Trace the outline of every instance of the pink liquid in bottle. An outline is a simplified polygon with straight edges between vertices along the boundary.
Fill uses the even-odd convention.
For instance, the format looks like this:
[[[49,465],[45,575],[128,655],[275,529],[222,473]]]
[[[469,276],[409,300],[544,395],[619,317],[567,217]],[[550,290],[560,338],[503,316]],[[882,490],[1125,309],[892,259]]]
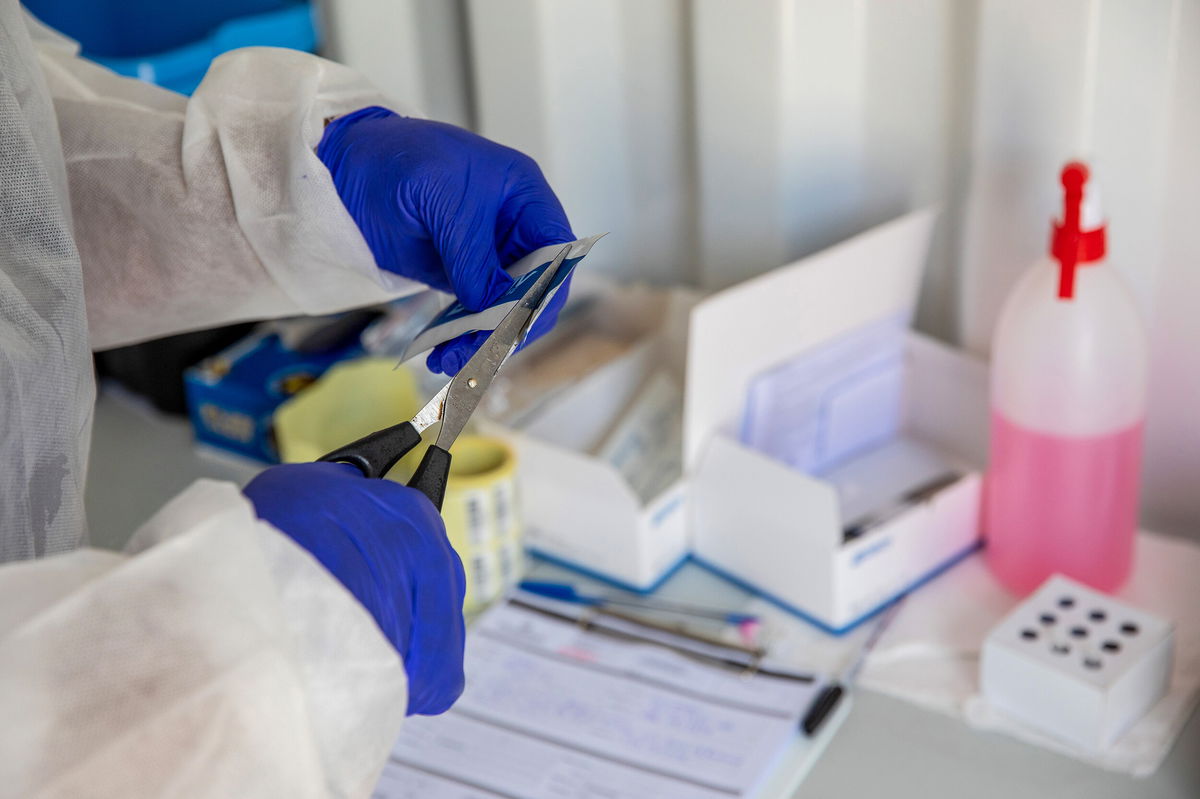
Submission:
[[[1054,572],[1063,573],[1103,591],[1113,591],[1122,584],[1130,572],[1137,519],[1142,423],[1099,436],[1073,437],[1050,435],[1021,427],[993,409],[990,464],[984,499],[984,529],[987,540],[986,557],[993,572],[1006,587],[1022,596],[1032,591]]]

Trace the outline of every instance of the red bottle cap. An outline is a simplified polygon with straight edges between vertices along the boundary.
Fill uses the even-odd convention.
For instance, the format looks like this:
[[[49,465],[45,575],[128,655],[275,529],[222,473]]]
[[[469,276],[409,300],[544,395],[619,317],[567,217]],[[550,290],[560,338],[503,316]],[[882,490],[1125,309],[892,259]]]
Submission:
[[[1052,228],[1051,255],[1060,263],[1059,298],[1067,300],[1074,298],[1075,276],[1077,267],[1099,261],[1104,258],[1106,251],[1106,226],[1102,224],[1097,228],[1085,231],[1081,229],[1081,210],[1084,199],[1084,187],[1089,177],[1089,171],[1084,163],[1072,162],[1063,167],[1061,181],[1064,188],[1064,205],[1063,220],[1061,224],[1055,223]]]

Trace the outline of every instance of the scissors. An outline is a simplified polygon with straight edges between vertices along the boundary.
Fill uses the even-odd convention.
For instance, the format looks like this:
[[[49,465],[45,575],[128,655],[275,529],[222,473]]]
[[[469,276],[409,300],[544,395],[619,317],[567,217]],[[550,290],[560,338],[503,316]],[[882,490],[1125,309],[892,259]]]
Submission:
[[[461,432],[500,369],[525,338],[558,271],[570,250],[569,244],[561,250],[458,373],[410,420],[375,432],[324,455],[319,461],[345,463],[355,466],[368,478],[381,478],[405,455],[421,443],[422,433],[437,422],[441,423],[436,442],[428,448],[408,484],[426,495],[440,512],[442,506],[451,463],[450,447]]]

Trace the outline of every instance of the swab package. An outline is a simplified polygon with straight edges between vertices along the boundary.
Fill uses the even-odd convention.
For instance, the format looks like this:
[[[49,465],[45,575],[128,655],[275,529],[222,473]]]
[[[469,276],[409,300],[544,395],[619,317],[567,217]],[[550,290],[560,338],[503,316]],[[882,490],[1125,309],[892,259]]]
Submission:
[[[411,343],[402,356],[403,361],[466,333],[484,330],[493,330],[507,314],[521,299],[532,283],[536,281],[564,247],[571,247],[545,296],[538,316],[549,305],[554,296],[595,242],[605,234],[599,234],[567,244],[550,245],[533,251],[507,269],[508,273],[515,278],[514,284],[486,309],[476,312],[467,309],[461,302],[455,301],[437,315]]]

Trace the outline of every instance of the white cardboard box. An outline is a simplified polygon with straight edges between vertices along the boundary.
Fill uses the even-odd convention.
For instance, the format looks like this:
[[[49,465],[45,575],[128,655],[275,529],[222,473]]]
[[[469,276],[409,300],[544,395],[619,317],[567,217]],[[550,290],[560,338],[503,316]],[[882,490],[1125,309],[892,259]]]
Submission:
[[[485,422],[484,429],[507,438],[517,450],[526,545],[537,554],[632,590],[646,592],[656,587],[688,554],[685,481],[681,478],[649,500],[643,502],[613,465],[591,454],[646,380],[657,370],[665,371],[682,385],[688,312],[696,299],[694,292],[618,286],[596,282],[590,288],[577,281],[573,293],[593,292],[594,300],[605,305],[596,315],[641,335],[626,353],[600,366],[538,408],[536,413],[516,428]]]
[[[870,469],[901,486],[920,459],[940,458],[962,475],[848,542],[838,489],[830,481],[809,475],[742,445],[737,434],[748,385],[755,376],[819,345],[888,317],[911,314],[935,215],[927,210],[898,219],[821,253],[706,298],[693,309],[690,323],[684,442],[691,495],[689,514],[693,552],[701,562],[830,631],[842,633],[977,547],[980,477],[987,427],[986,371],[983,365],[919,335],[910,334],[905,348],[901,438],[871,454]]]

